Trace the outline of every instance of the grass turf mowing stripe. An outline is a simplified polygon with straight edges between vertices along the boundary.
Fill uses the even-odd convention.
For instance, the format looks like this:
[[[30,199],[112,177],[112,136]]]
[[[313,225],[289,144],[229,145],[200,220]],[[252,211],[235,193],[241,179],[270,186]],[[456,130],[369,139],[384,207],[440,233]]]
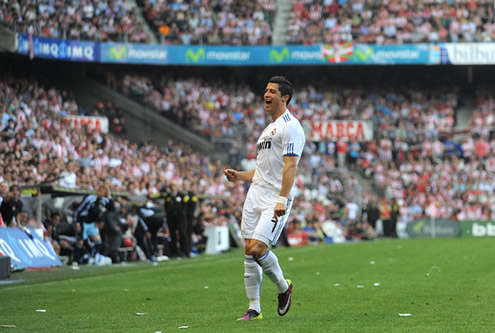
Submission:
[[[248,308],[243,283],[243,251],[238,250],[219,256],[208,256],[185,260],[160,263],[158,267],[142,264],[131,268],[119,269],[105,268],[88,272],[86,276],[62,275],[57,282],[46,283],[41,280],[18,288],[6,287],[0,288],[0,324],[15,324],[18,331],[57,332],[172,332],[185,325],[198,332],[237,332],[257,330],[276,332],[443,332],[491,332],[495,320],[493,256],[486,255],[494,252],[493,239],[460,238],[456,239],[437,239],[385,240],[347,244],[324,245],[275,250],[287,278],[293,280],[295,286],[291,311],[283,318],[276,314],[276,288],[268,279],[264,279],[261,302],[264,320],[242,323],[235,321]],[[412,317],[400,317],[398,313],[410,313]],[[35,309],[46,309],[47,313],[36,313]]]

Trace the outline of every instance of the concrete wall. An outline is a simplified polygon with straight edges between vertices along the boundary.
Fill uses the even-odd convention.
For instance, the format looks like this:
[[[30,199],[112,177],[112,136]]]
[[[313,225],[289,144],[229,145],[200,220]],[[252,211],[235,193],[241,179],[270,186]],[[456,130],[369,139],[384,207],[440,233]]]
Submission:
[[[0,52],[15,52],[17,49],[17,42],[16,33],[3,26],[0,25]]]

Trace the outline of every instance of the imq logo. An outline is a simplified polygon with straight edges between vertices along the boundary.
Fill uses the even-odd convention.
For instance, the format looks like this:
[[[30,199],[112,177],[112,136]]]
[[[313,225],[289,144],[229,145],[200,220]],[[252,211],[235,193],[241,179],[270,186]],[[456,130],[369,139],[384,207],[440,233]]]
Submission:
[[[204,48],[200,48],[195,52],[194,50],[190,49],[189,48],[186,52],[185,59],[187,63],[196,63],[200,61],[200,60],[204,61],[205,59],[205,50]]]
[[[111,59],[119,60],[123,60],[127,58],[127,48],[124,46],[115,46],[117,47],[112,47],[109,51],[109,55]]]
[[[280,63],[284,61],[285,60],[289,60],[290,58],[290,52],[288,48],[283,48],[279,53],[276,49],[272,49],[270,52],[269,57],[269,61],[271,62]]]

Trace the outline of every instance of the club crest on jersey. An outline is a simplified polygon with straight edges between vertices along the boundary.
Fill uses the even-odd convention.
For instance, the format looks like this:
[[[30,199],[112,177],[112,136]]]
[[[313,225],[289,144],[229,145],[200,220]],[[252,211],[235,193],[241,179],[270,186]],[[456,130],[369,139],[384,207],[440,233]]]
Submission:
[[[274,128],[271,133],[272,136],[276,134],[277,130],[278,129]]]

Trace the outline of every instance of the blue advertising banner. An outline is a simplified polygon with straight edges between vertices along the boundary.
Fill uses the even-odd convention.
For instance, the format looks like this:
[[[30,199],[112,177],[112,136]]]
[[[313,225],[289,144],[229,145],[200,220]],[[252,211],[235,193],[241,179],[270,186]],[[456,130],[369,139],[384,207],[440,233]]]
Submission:
[[[239,47],[217,46],[197,46],[153,45],[105,43],[101,45],[101,62],[118,63],[160,64],[189,65],[225,65],[229,66],[258,65],[359,65],[428,64],[440,64],[440,48],[431,44],[397,45],[373,45],[348,43],[330,44],[323,44],[308,46],[253,46]]]
[[[74,61],[131,64],[208,66],[219,65],[223,66],[294,65],[407,65],[411,64],[430,65],[464,63],[491,62],[493,57],[492,46],[487,45],[479,46],[464,46],[460,44],[423,44],[389,45],[355,44],[351,42],[328,44],[277,46],[225,46],[169,45],[85,42],[44,38],[33,36],[31,42],[28,35],[19,34],[19,53],[36,57]]]
[[[429,65],[440,64],[440,47],[432,44],[389,45],[376,45],[356,44],[353,49],[352,56],[349,60],[351,64],[377,64],[390,65],[413,64],[418,64]]]
[[[164,45],[138,44],[121,43],[101,43],[101,62],[108,63],[119,63],[142,64],[172,64],[175,62],[170,62],[169,47]]]
[[[11,259],[11,264],[15,266],[24,268],[33,267],[39,267],[62,266],[62,263],[54,252],[50,243],[45,243],[34,231],[28,235],[29,234],[18,228],[0,228],[0,255],[9,256]]]
[[[29,35],[23,34],[18,34],[18,53],[35,57],[72,61],[91,62],[100,62],[100,43],[96,42],[65,40],[46,38],[33,36],[31,42]]]

